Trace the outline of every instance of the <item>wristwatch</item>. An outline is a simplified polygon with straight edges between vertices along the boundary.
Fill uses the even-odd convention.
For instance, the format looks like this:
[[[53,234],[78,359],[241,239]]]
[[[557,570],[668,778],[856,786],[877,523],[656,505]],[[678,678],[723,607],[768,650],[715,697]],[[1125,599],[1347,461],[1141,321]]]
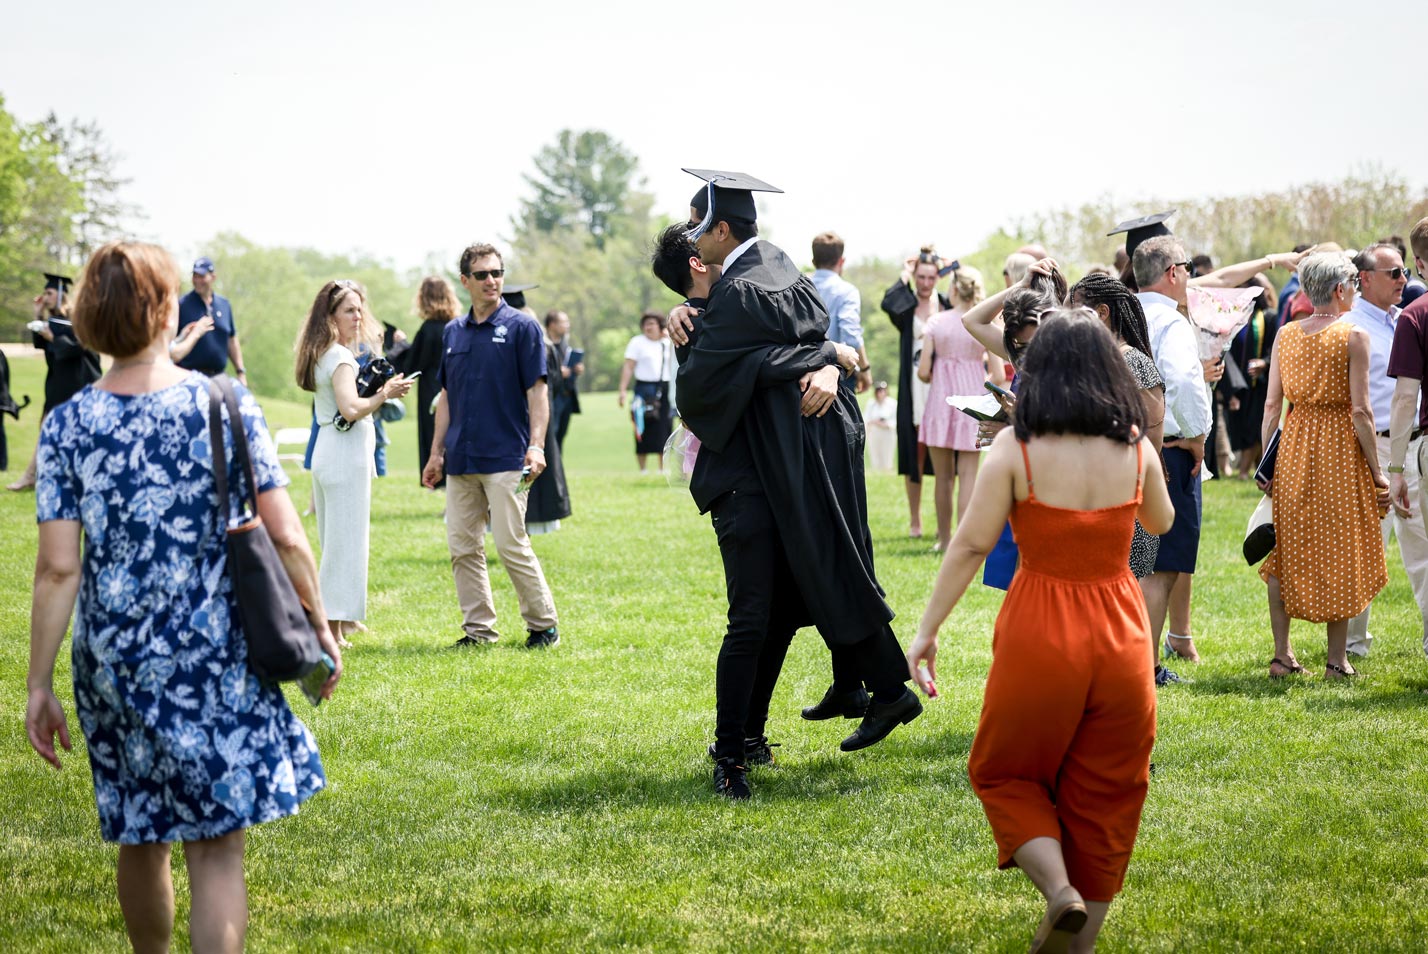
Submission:
[[[1404,466],[1400,465],[1399,466],[1389,465],[1386,469],[1388,473],[1395,474],[1401,474],[1405,472]]]

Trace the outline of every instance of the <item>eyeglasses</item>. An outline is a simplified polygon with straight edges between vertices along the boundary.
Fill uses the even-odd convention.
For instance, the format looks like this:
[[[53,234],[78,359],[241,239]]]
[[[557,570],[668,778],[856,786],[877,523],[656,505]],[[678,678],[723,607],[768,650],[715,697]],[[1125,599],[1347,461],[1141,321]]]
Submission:
[[[1177,267],[1183,266],[1193,277],[1194,273],[1194,265],[1192,261],[1174,262],[1164,270],[1168,273]]]
[[[476,281],[484,281],[490,278],[501,278],[504,274],[504,268],[498,268],[496,269],[472,271],[467,273],[468,277]]]
[[[1391,280],[1396,281],[1402,278],[1406,278],[1411,276],[1411,271],[1405,267],[1395,267],[1387,269],[1367,268],[1361,270],[1361,272],[1384,272]]]
[[[357,292],[360,297],[361,291],[356,281],[343,279],[334,281],[332,290],[329,295],[335,299],[344,291],[352,291]]]
[[[1339,287],[1346,285],[1350,286],[1355,291],[1359,291],[1361,288],[1361,278],[1356,276],[1356,277],[1346,279],[1339,283]]]

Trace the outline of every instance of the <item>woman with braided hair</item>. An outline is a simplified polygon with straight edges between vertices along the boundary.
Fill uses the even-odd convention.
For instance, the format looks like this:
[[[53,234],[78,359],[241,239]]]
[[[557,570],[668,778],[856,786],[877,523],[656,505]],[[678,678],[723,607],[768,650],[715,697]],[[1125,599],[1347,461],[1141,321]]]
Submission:
[[[1114,278],[1100,274],[1088,274],[1070,289],[1072,305],[1092,308],[1114,336],[1138,387],[1145,407],[1146,434],[1158,455],[1162,441],[1164,413],[1164,384],[1154,362],[1144,312],[1139,301],[1126,285]],[[1130,555],[1130,567],[1137,579],[1143,580],[1152,575],[1160,539],[1148,533],[1136,521]]]

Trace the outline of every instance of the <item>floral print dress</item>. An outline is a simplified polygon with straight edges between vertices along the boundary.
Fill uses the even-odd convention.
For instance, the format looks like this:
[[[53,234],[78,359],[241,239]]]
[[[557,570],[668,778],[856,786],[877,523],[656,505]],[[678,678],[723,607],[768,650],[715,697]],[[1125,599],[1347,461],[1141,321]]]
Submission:
[[[83,523],[84,556],[71,651],[75,701],[92,769],[103,839],[129,844],[211,839],[296,812],[300,803],[326,786],[314,738],[289,709],[278,686],[261,684],[247,666],[246,644],[226,567],[226,543],[216,498],[209,433],[207,378],[195,372],[176,385],[131,397],[87,386],[45,418],[38,460],[37,507],[39,521],[69,520]],[[247,389],[235,384],[260,492],[287,485],[259,407]],[[231,439],[224,440],[230,487],[247,485],[232,465]]]

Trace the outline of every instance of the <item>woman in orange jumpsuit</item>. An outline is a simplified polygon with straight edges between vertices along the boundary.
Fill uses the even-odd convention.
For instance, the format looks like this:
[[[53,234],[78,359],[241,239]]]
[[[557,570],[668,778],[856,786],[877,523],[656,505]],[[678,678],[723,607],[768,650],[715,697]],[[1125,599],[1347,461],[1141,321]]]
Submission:
[[[1032,951],[1091,951],[1111,900],[1123,884],[1147,788],[1156,713],[1144,598],[1127,564],[1135,519],[1151,533],[1163,533],[1174,518],[1158,456],[1144,452],[1144,409],[1137,386],[1105,325],[1086,309],[1059,309],[1044,319],[1023,360],[1014,427],[999,434],[986,458],[967,515],[948,549],[916,637],[906,656],[921,689],[934,696],[938,631],[1010,517],[1022,562],[996,623],[984,703],[968,771],[998,843],[1000,867],[1020,866],[1048,901]]]

